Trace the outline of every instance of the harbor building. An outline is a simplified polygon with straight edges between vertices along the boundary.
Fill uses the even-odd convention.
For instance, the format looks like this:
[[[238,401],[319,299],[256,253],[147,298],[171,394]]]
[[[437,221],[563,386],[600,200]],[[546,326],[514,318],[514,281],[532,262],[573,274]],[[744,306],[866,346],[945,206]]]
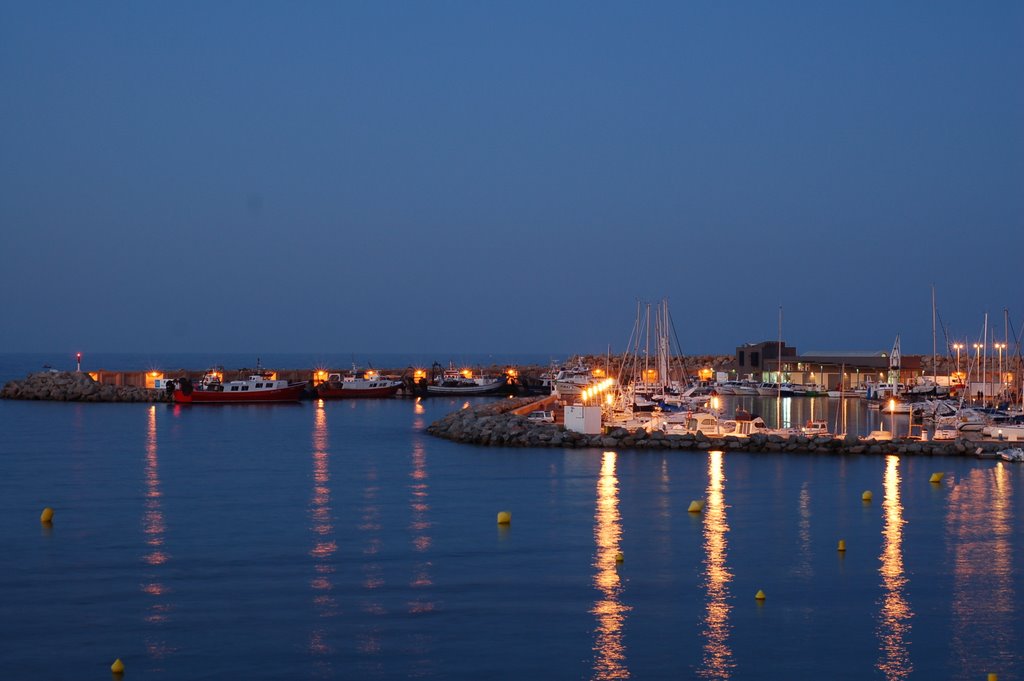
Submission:
[[[889,379],[890,351],[816,351],[799,354],[797,348],[781,343],[781,359],[778,340],[749,343],[736,348],[735,365],[737,375],[761,382],[788,382],[802,384],[817,384],[834,389],[841,385],[845,388],[859,387],[869,383],[882,383]],[[899,382],[910,385],[920,380],[925,372],[921,357],[903,355],[900,362]]]

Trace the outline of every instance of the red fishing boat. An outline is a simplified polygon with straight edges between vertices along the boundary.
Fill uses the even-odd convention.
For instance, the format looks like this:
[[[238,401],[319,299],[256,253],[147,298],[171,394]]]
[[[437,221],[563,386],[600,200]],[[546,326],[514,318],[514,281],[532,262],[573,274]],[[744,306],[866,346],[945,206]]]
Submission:
[[[317,386],[317,393],[320,398],[374,398],[393,397],[401,385],[402,381],[385,379],[379,375],[377,371],[371,369],[361,375],[357,371],[354,365],[352,373],[343,377],[337,373],[330,374],[327,381]]]
[[[226,383],[222,382],[222,371],[212,370],[207,373],[199,384],[194,386],[189,378],[175,379],[173,389],[173,399],[175,403],[190,404],[261,403],[294,402],[300,401],[308,381],[290,383],[285,380],[277,380],[271,372],[261,372],[250,375],[246,380],[234,380]]]

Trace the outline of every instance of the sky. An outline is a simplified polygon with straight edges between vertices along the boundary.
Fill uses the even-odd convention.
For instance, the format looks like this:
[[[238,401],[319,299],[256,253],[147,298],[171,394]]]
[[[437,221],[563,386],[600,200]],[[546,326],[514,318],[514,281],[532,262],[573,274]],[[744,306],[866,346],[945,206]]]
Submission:
[[[931,285],[948,342],[978,338],[986,311],[1000,339],[1005,311],[1018,334],[1024,319],[1024,39],[1024,2],[886,2],[400,2],[35,3],[0,2],[0,351],[205,352],[319,352],[600,353],[625,349],[640,302],[667,300],[685,353],[730,353],[742,343],[776,338],[781,305],[785,340],[802,351],[886,350],[900,333],[904,354],[931,351]]]

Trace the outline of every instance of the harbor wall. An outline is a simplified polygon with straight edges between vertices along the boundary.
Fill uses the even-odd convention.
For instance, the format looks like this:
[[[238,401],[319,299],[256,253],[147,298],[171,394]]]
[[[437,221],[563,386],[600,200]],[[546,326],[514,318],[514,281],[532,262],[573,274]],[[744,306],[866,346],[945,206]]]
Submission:
[[[565,430],[563,426],[540,422],[532,422],[520,414],[529,410],[535,398],[519,398],[458,410],[431,424],[426,430],[431,435],[461,443],[485,446],[546,448],[582,448],[658,450],[710,450],[781,453],[871,455],[964,456],[993,459],[1008,445],[1004,442],[970,441],[962,438],[954,441],[922,441],[914,439],[899,439],[879,441],[850,435],[841,438],[829,435],[815,436],[792,435],[788,436],[756,434],[748,437],[725,436],[709,437],[700,432],[682,435],[636,429],[614,428],[599,434],[588,435]]]

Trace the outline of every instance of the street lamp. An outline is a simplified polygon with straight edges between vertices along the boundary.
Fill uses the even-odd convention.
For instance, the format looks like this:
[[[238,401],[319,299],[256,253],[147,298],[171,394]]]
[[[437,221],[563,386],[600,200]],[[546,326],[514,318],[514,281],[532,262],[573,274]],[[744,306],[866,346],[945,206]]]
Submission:
[[[960,351],[964,348],[964,345],[960,343],[954,343],[952,346],[956,352],[957,356],[956,365],[956,373],[959,380],[959,376],[960,377],[961,357]]]
[[[1003,372],[1002,351],[1006,348],[1006,343],[995,343],[994,346],[998,350],[999,356],[999,366],[1000,388],[1000,398],[1003,394],[1004,383]]]

